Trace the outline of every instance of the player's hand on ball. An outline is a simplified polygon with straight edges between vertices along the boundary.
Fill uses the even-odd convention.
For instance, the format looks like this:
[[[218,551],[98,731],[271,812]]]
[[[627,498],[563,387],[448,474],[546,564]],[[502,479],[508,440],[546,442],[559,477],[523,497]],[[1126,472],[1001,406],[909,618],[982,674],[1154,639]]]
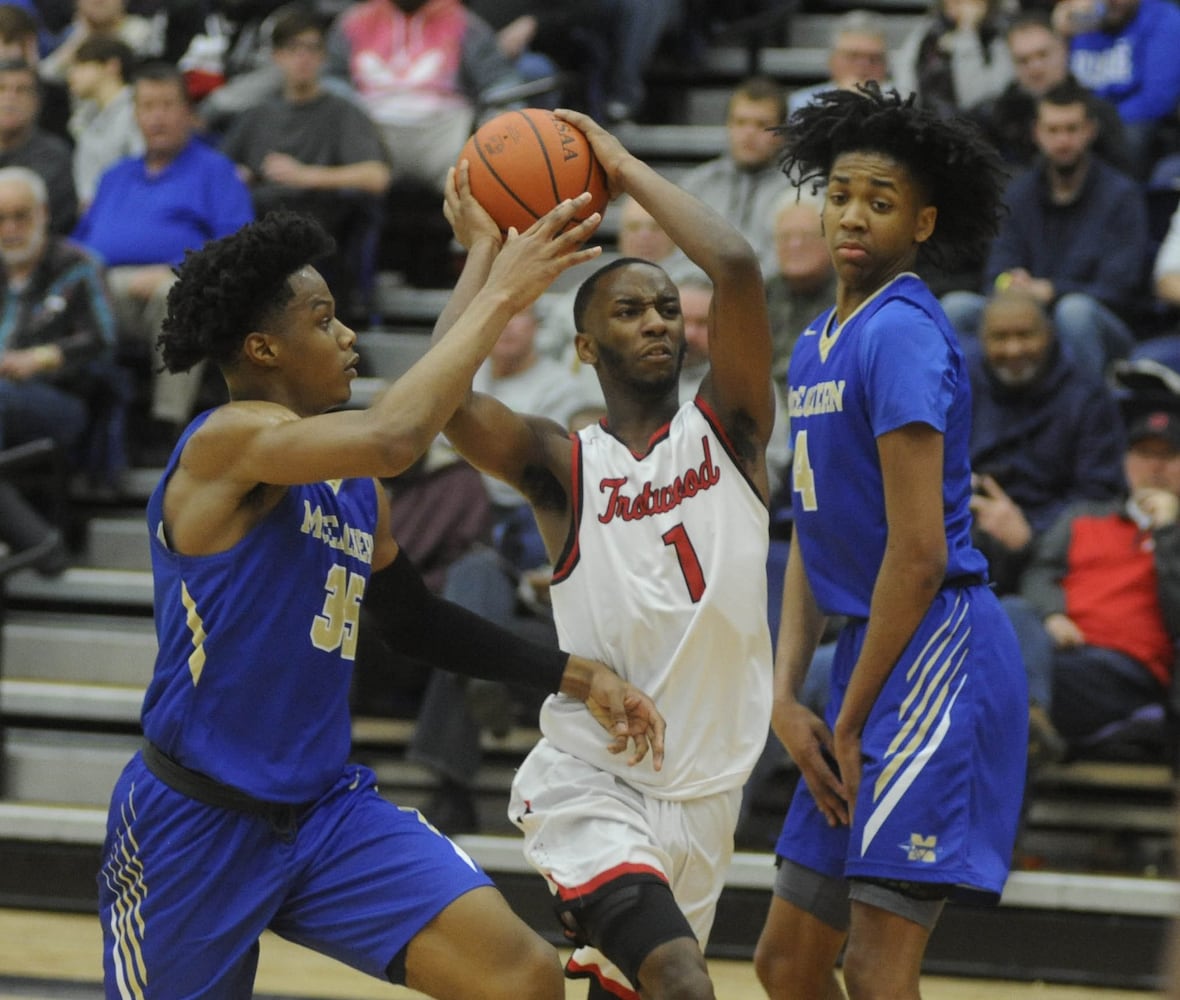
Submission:
[[[651,750],[653,769],[660,770],[664,759],[665,721],[648,695],[625,680],[603,663],[571,655],[561,686],[561,692],[584,701],[591,714],[613,738],[608,745],[610,752],[617,754],[626,752],[633,745],[633,752],[627,763],[632,767],[643,760]]]
[[[623,192],[619,175],[622,164],[634,157],[622,144],[619,140],[587,115],[568,109],[555,109],[554,116],[574,126],[584,134],[606,176],[610,195],[612,199]]]
[[[601,246],[587,247],[583,246],[601,220],[599,213],[593,213],[581,222],[574,222],[577,213],[589,203],[590,193],[584,193],[576,198],[562,202],[522,233],[510,228],[503,246],[489,273],[487,286],[498,286],[507,292],[517,311],[533,302],[566,269],[592,259],[601,253]]]
[[[444,214],[454,233],[457,241],[468,251],[481,237],[493,240],[498,247],[503,238],[499,227],[471,192],[468,161],[463,160],[457,168],[451,168],[448,172],[445,188]]]

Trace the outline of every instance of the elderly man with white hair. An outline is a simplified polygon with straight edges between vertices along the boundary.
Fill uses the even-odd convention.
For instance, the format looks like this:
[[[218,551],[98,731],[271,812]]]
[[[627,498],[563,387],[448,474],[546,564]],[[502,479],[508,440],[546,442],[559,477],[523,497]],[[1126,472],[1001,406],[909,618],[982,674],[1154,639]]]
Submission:
[[[40,438],[51,438],[63,449],[76,446],[89,422],[88,398],[96,379],[95,365],[109,354],[114,340],[114,321],[99,264],[82,247],[50,233],[47,188],[40,175],[25,167],[0,168],[0,262],[3,280],[3,302],[0,308],[0,448],[7,448]],[[68,557],[61,535],[10,482],[0,481],[0,539],[12,551],[38,550],[35,567],[48,575],[63,571]]]

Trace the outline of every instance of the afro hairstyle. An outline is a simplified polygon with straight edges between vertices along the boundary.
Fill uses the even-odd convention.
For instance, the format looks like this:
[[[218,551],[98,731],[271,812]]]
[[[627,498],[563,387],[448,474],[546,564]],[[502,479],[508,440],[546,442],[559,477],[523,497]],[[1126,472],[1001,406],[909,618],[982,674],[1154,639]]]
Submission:
[[[821,93],[814,102],[795,111],[780,132],[784,136],[783,170],[800,188],[809,181],[818,186],[824,184],[837,158],[852,151],[881,154],[904,166],[919,186],[926,202],[938,210],[934,234],[921,246],[920,255],[933,265],[950,268],[982,260],[1003,216],[1003,195],[1007,177],[1002,160],[975,124],[961,118],[944,118],[917,105],[913,95],[903,99],[895,89],[883,92],[874,81],[851,90],[832,90]]]
[[[185,371],[206,358],[224,366],[235,359],[247,334],[259,329],[290,301],[294,293],[288,281],[291,276],[334,250],[334,240],[314,218],[279,209],[225,237],[210,242],[197,251],[188,251],[167,298],[167,312],[159,339],[165,369],[174,372]]]

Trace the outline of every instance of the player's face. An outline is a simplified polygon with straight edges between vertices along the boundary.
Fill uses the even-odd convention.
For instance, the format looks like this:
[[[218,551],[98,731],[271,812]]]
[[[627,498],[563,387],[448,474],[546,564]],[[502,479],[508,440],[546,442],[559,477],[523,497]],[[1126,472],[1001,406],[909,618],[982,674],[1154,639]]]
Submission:
[[[1067,77],[1068,55],[1066,41],[1046,27],[1034,25],[1014,30],[1007,39],[1018,83],[1024,91],[1035,96],[1040,96]]]
[[[738,166],[751,169],[758,168],[769,162],[782,146],[782,137],[770,130],[781,123],[780,109],[776,101],[770,100],[752,100],[739,96],[733,99],[727,116],[727,128],[731,155]]]
[[[1052,335],[1045,317],[1033,301],[997,301],[990,304],[984,315],[980,333],[981,343],[987,365],[998,380],[1005,385],[1017,387],[1029,384],[1041,373],[1048,359],[1052,342]]]
[[[822,218],[827,244],[842,290],[866,297],[901,273],[912,268],[920,245],[933,234],[937,209],[925,203],[909,170],[891,157],[876,152],[849,152],[838,157],[830,170]]]
[[[314,415],[346,401],[351,397],[351,384],[357,373],[358,356],[355,350],[356,334],[335,317],[335,301],[325,281],[315,268],[308,266],[288,279],[293,294],[275,325],[282,342],[281,362],[286,385],[292,396],[291,405],[300,415]]]
[[[579,336],[579,351],[583,360],[599,368],[600,375],[644,392],[664,392],[677,383],[685,349],[683,316],[678,291],[666,273],[660,268],[643,264],[633,264],[613,270],[602,278],[588,307],[585,322],[587,333]]]

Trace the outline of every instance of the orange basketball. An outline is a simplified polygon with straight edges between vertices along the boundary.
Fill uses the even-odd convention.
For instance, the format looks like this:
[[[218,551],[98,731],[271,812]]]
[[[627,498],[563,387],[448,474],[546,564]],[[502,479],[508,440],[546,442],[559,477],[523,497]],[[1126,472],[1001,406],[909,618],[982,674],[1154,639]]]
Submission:
[[[522,232],[562,201],[590,190],[592,201],[578,213],[579,220],[604,209],[608,199],[606,177],[583,133],[546,110],[532,108],[502,113],[481,126],[466,143],[458,159],[469,161],[469,180],[473,195],[504,232],[511,226]]]

